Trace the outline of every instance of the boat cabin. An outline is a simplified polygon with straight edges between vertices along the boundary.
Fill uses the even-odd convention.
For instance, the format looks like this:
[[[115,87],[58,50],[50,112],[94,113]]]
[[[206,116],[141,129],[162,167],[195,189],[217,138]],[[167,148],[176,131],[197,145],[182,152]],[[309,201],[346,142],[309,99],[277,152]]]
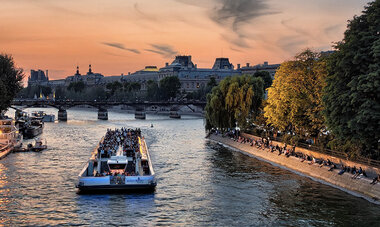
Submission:
[[[124,157],[126,156],[112,156],[107,162],[108,168],[112,175],[113,174],[117,174],[119,173],[123,175],[126,170],[126,166],[127,168],[128,160]]]

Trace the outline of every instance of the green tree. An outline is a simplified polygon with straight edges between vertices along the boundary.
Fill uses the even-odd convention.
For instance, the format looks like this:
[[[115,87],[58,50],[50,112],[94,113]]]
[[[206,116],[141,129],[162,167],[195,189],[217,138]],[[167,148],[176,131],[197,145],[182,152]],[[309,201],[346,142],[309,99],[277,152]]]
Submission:
[[[137,82],[132,82],[130,85],[130,90],[134,92],[136,92],[140,90],[141,88],[141,84]]]
[[[222,129],[234,127],[237,125],[243,128],[247,128],[249,120],[256,116],[262,101],[264,93],[263,80],[260,78],[255,78],[249,75],[244,75],[240,76],[228,77],[220,81],[219,85],[213,88],[212,93],[207,96],[206,113],[206,130],[215,127],[222,128]]]
[[[148,80],[150,81],[147,81],[147,88],[146,95],[146,99],[150,101],[158,101],[159,99],[159,88],[158,83],[152,80]]]
[[[67,89],[70,91],[74,91],[76,93],[80,93],[84,91],[85,87],[85,83],[83,81],[80,81],[76,82],[71,82],[68,87]]]
[[[287,61],[282,63],[275,76],[272,87],[268,88],[268,97],[267,104],[264,109],[264,115],[267,119],[267,123],[280,130],[294,132],[301,136],[316,138],[324,127],[323,109],[322,100],[322,90],[325,85],[325,79],[327,75],[326,66],[326,62],[320,58],[320,55],[307,49],[295,57],[295,60]]]
[[[265,89],[269,88],[272,84],[273,80],[269,72],[265,71],[258,71],[253,74],[254,77],[261,77],[263,79],[264,83],[264,89]]]
[[[55,91],[55,96],[57,100],[64,99],[66,96],[66,89],[63,87],[60,86],[56,88]]]
[[[379,148],[380,134],[380,15],[380,1],[376,0],[368,4],[362,15],[356,16],[349,22],[342,41],[336,44],[334,53],[329,56],[328,61],[328,72],[327,83],[323,100],[325,107],[326,124],[335,136],[339,144],[356,144],[358,148],[350,150],[360,156],[360,154],[375,158],[380,156]]]
[[[179,92],[181,87],[181,84],[179,78],[176,76],[168,76],[170,77],[166,77],[161,80],[160,81],[160,95],[163,100],[167,100],[171,98],[175,98]]]
[[[217,81],[216,81],[215,77],[210,77],[210,78],[207,84],[206,89],[206,94],[211,92],[212,88],[218,85]]]
[[[141,84],[137,82],[124,82],[124,84],[122,84],[122,86],[126,92],[135,92],[140,90],[141,88]],[[119,85],[117,84],[117,89],[120,89]],[[115,81],[114,83],[116,83]],[[120,82],[116,82],[118,83]]]
[[[222,93],[222,91],[219,86],[213,88],[211,93],[207,95],[207,103],[205,109],[206,115],[205,113],[206,123],[206,130],[209,130],[213,128],[218,128],[223,130],[228,128],[232,128],[236,125],[230,123],[233,122],[232,115],[229,115],[227,109],[226,110],[225,98],[225,94]]]
[[[123,84],[118,81],[114,81],[114,82],[106,84],[106,89],[108,89],[110,93],[110,96],[113,96],[116,92],[121,90],[124,87]]]
[[[3,54],[0,54],[0,115],[6,111],[10,106],[12,101],[16,95],[22,88],[22,80],[24,76],[22,69],[16,67],[12,56]]]

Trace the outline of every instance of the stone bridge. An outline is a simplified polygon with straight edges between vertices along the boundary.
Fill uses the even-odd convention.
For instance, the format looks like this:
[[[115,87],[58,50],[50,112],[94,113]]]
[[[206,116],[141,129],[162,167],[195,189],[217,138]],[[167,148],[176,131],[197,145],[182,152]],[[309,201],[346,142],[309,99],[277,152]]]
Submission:
[[[103,120],[108,120],[108,109],[114,106],[118,106],[122,105],[132,107],[135,111],[135,119],[145,119],[146,113],[146,109],[150,107],[163,107],[170,108],[170,118],[180,118],[179,109],[182,107],[188,107],[192,112],[196,112],[195,108],[196,109],[204,109],[206,102],[196,101],[178,101],[158,102],[138,101],[134,102],[116,101],[90,101],[58,100],[25,99],[16,99],[12,101],[12,107],[17,106],[25,108],[34,107],[44,107],[49,106],[58,109],[58,120],[63,121],[67,121],[67,109],[77,106],[91,106],[98,109],[98,119]]]

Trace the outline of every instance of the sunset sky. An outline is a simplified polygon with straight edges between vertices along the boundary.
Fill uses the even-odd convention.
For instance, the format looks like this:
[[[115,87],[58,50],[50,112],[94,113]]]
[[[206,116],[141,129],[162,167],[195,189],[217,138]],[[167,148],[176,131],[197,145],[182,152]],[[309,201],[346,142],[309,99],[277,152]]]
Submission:
[[[30,69],[48,69],[50,79],[62,78],[74,74],[76,65],[79,65],[81,74],[87,72],[88,64],[92,64],[93,70],[107,76],[125,74],[141,69],[146,65],[164,66],[165,62],[171,62],[175,55],[192,55],[193,61],[200,67],[211,67],[216,57],[229,57],[233,64],[250,62],[256,64],[266,61],[270,63],[278,63],[291,58],[294,54],[307,47],[317,50],[330,50],[333,42],[341,40],[348,20],[361,13],[368,1],[358,0],[273,0],[269,1],[255,0],[105,0],[0,0],[0,52],[13,55],[17,65],[26,71],[26,75],[30,76]]]

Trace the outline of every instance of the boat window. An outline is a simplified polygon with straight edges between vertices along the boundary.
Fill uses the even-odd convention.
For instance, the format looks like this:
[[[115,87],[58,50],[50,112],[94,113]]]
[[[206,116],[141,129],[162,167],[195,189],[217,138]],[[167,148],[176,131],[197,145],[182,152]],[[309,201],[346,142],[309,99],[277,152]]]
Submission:
[[[112,170],[121,169],[125,169],[126,164],[109,164],[109,168]]]

